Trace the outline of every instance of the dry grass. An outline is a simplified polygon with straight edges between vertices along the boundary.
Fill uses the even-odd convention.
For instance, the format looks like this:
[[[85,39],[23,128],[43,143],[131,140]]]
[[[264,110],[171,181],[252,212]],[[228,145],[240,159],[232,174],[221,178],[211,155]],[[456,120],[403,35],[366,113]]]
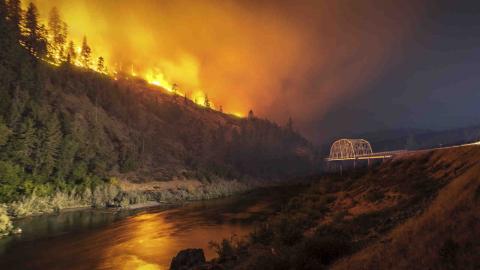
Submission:
[[[408,220],[394,229],[380,240],[350,257],[343,260],[334,265],[333,269],[480,269],[480,165],[478,161],[480,154],[480,148],[475,147],[436,151],[431,155],[426,163],[426,168],[434,168],[430,175],[436,179],[454,178],[446,186],[439,191],[438,195],[423,213]]]

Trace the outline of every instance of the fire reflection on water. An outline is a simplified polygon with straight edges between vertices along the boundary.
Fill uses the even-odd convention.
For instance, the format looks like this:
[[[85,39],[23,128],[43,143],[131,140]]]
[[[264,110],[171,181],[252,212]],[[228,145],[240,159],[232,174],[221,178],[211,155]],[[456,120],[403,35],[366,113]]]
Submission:
[[[171,260],[179,250],[187,248],[203,248],[207,259],[214,257],[214,253],[208,246],[209,241],[214,240],[218,241],[224,238],[229,238],[232,234],[241,235],[245,235],[249,231],[249,226],[238,224],[209,224],[211,220],[204,220],[200,219],[194,214],[186,213],[182,210],[168,210],[168,211],[157,213],[149,213],[129,218],[123,221],[117,226],[108,231],[108,237],[112,240],[103,249],[100,262],[98,269],[168,269]]]
[[[208,260],[217,255],[209,247],[209,241],[220,241],[233,235],[244,236],[251,230],[254,222],[269,214],[278,210],[277,206],[294,191],[270,189],[266,191],[259,191],[251,194],[210,201],[192,203],[169,210],[153,208],[130,213],[124,211],[114,212],[107,210],[93,210],[64,213],[57,215],[34,217],[20,221],[16,225],[24,228],[24,233],[20,236],[0,241],[0,269],[168,269],[172,258],[182,249],[191,248],[202,248]]]

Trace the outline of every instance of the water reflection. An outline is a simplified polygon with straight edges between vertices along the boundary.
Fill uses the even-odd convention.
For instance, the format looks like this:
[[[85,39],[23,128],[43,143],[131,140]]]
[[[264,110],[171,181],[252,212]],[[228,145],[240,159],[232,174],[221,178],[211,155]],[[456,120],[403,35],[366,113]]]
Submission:
[[[245,235],[250,231],[253,222],[260,219],[270,212],[278,210],[272,206],[290,194],[280,189],[275,189],[268,192],[255,192],[248,195],[212,201],[193,203],[173,209],[166,210],[159,208],[132,212],[96,211],[92,210],[60,214],[56,216],[36,217],[20,221],[18,225],[24,228],[24,235],[0,240],[0,269],[168,269],[171,258],[181,249],[193,247],[204,249],[207,258],[213,257],[215,253],[207,247],[210,240],[219,241],[224,238],[229,238],[232,234]]]

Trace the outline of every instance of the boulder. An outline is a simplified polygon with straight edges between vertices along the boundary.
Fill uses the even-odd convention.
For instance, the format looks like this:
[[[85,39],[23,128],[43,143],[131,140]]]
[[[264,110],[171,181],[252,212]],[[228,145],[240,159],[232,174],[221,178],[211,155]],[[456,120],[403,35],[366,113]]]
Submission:
[[[180,251],[172,260],[170,266],[170,270],[189,270],[200,269],[204,266],[206,262],[203,250],[201,249],[186,249]]]

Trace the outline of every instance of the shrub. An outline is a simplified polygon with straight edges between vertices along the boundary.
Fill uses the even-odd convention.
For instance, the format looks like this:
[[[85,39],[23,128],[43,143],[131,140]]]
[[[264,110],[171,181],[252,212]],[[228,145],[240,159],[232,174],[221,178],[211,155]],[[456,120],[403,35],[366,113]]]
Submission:
[[[298,254],[295,259],[296,269],[321,269],[330,264],[339,258],[349,254],[352,250],[352,243],[350,237],[341,231],[329,228],[317,230],[313,237],[308,238],[301,244],[297,250]]]
[[[377,190],[368,193],[365,198],[370,202],[376,202],[383,199],[385,195],[384,194],[383,192]]]
[[[0,236],[3,235],[8,234],[10,230],[14,229],[13,228],[11,221],[8,215],[7,214],[7,209],[5,205],[0,205]]]
[[[221,263],[231,261],[237,259],[239,255],[246,253],[246,242],[241,239],[239,239],[236,235],[232,235],[230,239],[224,239],[219,243],[213,241],[209,242],[209,246],[217,253],[219,262]]]
[[[268,223],[264,222],[255,226],[253,231],[250,234],[250,239],[252,243],[257,243],[265,245],[267,245],[271,243],[274,235],[272,230]]]

